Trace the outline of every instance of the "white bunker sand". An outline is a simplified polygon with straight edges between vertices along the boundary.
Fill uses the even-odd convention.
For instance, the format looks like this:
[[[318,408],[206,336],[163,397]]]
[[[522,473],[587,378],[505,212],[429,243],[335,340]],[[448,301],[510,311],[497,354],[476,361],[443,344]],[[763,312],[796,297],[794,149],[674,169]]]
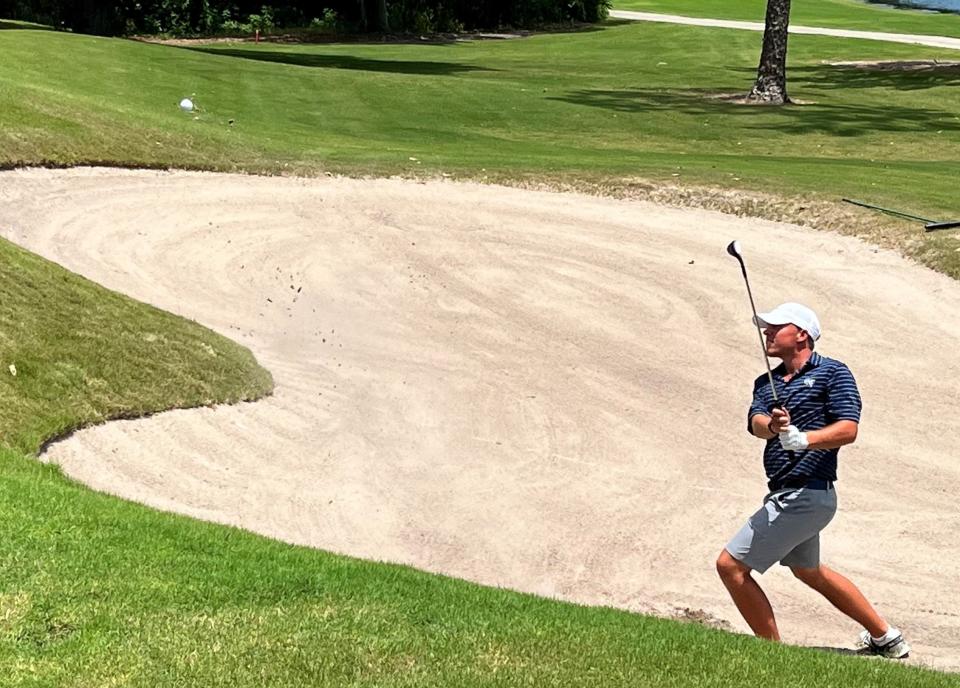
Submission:
[[[815,305],[824,324],[821,352],[848,361],[860,382],[866,404],[859,442],[841,451],[840,513],[824,534],[824,561],[850,576],[887,617],[910,635],[916,664],[960,670],[960,533],[957,389],[960,372],[960,284],[855,240],[787,225],[601,198],[464,184],[377,180],[264,178],[206,174],[76,169],[0,173],[0,228],[6,237],[101,284],[204,324],[250,347],[276,380],[276,394],[257,403],[169,413],[87,429],[50,448],[45,457],[88,486],[165,509],[245,528],[288,541],[569,600],[671,615],[686,607],[746,629],[714,572],[714,557],[764,495],[759,442],[745,434],[745,414],[754,377],[763,370],[739,267],[723,250],[730,238],[740,239],[760,308],[791,298]],[[859,629],[778,566],[762,578],[790,643],[849,648]]]

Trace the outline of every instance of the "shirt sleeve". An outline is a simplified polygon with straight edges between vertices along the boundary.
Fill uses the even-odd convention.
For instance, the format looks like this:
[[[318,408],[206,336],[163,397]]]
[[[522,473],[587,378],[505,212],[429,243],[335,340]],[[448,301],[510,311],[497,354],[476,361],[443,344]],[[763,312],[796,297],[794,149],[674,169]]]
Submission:
[[[752,423],[752,418],[756,415],[769,415],[770,411],[768,407],[769,403],[764,385],[768,385],[766,376],[761,376],[754,382],[753,397],[752,402],[748,412],[747,423],[747,429],[748,433],[753,434]]]
[[[840,364],[836,369],[830,379],[827,390],[828,396],[826,407],[826,419],[828,424],[842,420],[849,420],[859,423],[862,409],[862,400],[854,376],[846,365]]]

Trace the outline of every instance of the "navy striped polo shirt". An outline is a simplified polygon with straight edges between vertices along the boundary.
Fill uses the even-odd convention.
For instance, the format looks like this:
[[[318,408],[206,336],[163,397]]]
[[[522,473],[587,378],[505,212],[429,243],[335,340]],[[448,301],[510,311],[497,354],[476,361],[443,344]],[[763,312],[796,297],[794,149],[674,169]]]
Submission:
[[[862,406],[861,398],[853,375],[845,364],[814,352],[805,365],[788,382],[784,381],[785,367],[782,363],[772,371],[778,397],[790,414],[792,423],[801,431],[817,430],[840,420],[851,420],[859,423]],[[763,457],[765,471],[773,489],[787,481],[791,483],[814,479],[836,481],[838,449],[810,449],[794,453],[795,463],[791,463],[789,453],[782,448],[778,436],[767,441]],[[754,383],[753,398],[748,417],[748,431],[752,432],[752,417],[758,414],[770,415],[775,405],[768,376],[764,374],[758,377]]]

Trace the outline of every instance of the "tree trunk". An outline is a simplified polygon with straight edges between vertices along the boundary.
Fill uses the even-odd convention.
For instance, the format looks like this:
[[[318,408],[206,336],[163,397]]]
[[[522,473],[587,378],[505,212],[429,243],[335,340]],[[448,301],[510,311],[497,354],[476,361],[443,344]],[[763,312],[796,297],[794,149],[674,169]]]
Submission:
[[[789,19],[791,0],[767,0],[764,36],[757,79],[748,97],[749,100],[772,104],[785,104],[790,102],[787,94],[786,81],[786,63]]]
[[[376,4],[377,12],[377,22],[379,31],[385,33],[389,32],[388,10],[386,0],[377,0]]]
[[[365,0],[359,0],[359,5],[361,18],[361,22],[362,30],[367,32],[368,28],[368,22],[366,4]]]

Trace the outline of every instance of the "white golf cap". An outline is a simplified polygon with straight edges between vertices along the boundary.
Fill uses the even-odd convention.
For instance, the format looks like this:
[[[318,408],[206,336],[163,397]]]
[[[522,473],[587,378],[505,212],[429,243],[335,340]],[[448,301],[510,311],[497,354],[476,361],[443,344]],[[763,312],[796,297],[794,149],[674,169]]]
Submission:
[[[787,302],[777,306],[769,312],[757,314],[755,321],[759,326],[792,324],[805,331],[811,336],[814,341],[819,340],[821,333],[821,328],[819,320],[813,310],[799,303]]]

